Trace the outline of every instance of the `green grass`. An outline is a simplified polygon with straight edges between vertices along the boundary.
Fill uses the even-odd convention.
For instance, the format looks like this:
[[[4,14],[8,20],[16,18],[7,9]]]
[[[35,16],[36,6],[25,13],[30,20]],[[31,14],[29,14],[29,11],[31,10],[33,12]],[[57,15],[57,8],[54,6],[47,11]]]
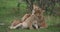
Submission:
[[[17,10],[17,0],[0,0],[0,23],[5,23],[5,25],[2,26],[0,25],[0,32],[60,32],[60,27],[59,24],[60,24],[60,17],[59,16],[45,16],[46,23],[48,24],[48,28],[44,28],[44,29],[38,29],[38,30],[35,30],[36,29],[28,30],[28,29],[14,29],[14,30],[9,30],[8,26],[10,25],[13,19],[18,18],[18,19],[21,19],[23,15],[26,13],[26,8],[27,7],[25,3],[21,4],[21,10],[19,11],[19,13],[17,12],[18,10]],[[17,14],[18,14],[18,15]]]

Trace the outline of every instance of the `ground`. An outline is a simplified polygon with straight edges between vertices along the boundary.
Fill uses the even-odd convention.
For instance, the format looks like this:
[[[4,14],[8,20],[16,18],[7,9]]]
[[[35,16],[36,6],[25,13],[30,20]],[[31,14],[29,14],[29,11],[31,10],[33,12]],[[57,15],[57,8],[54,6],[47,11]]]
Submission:
[[[26,4],[25,3],[21,4],[20,8],[21,6],[21,11],[18,12],[20,13],[16,12],[17,10],[17,5],[18,1],[16,0],[0,0],[0,23],[4,23],[6,25],[0,25],[0,32],[60,32],[60,24],[59,26],[60,22],[60,17],[58,16],[45,16],[46,22],[48,24],[48,28],[46,28],[42,29],[42,28],[37,30],[33,29],[34,30],[23,29],[19,29],[9,30],[9,28],[8,28],[12,21],[12,20],[16,18],[21,19],[21,18],[26,12],[25,8],[26,10]]]

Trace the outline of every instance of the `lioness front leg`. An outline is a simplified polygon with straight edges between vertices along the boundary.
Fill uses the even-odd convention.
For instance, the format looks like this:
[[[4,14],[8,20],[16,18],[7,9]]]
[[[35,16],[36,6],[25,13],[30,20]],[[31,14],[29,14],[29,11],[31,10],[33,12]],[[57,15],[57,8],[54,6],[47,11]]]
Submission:
[[[34,29],[32,25],[32,23],[29,24],[29,29]]]

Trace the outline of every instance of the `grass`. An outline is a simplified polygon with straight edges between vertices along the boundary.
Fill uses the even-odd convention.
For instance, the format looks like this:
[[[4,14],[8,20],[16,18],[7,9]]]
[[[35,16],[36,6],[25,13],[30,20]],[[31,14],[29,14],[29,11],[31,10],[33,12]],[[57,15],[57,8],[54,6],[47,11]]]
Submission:
[[[21,19],[21,18],[26,12],[26,4],[25,3],[21,4],[21,11],[20,9],[19,13],[15,11],[19,11],[17,9],[17,0],[0,0],[0,23],[5,23],[5,25],[0,25],[0,32],[60,32],[60,24],[59,26],[60,22],[60,17],[58,16],[45,16],[46,23],[48,24],[48,28],[40,29],[36,30],[34,29],[30,30],[26,29],[21,29],[9,30],[8,26],[11,24],[12,20],[16,18]],[[17,15],[18,14],[20,15]]]

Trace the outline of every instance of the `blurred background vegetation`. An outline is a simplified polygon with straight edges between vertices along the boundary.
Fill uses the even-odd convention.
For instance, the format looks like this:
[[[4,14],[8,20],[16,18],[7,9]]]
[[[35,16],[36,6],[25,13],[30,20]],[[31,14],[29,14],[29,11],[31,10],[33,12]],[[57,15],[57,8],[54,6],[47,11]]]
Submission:
[[[0,32],[60,32],[60,0],[0,0]],[[21,19],[22,18],[24,14],[29,13],[31,13],[33,7],[32,6],[33,3],[35,3],[40,6],[40,8],[44,9],[45,11],[44,15],[45,17],[46,23],[48,24],[48,28],[46,29],[33,30],[29,30],[23,29],[24,30],[20,29],[12,30],[10,31],[8,27],[11,23],[12,21],[13,20],[17,18],[17,19]],[[4,23],[4,25],[1,25],[1,23]]]

